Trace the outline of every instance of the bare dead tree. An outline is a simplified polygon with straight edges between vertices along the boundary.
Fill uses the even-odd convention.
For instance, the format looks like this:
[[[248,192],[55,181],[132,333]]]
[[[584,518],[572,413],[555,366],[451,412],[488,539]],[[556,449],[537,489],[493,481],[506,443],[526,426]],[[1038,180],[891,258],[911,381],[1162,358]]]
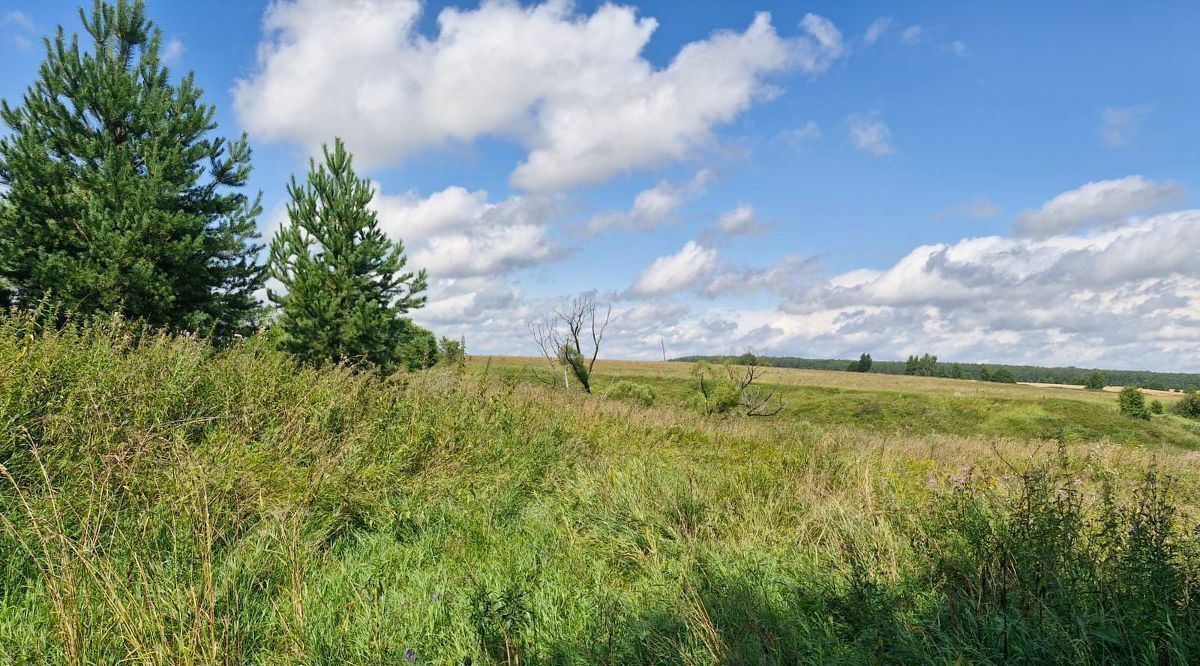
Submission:
[[[736,409],[747,416],[772,416],[779,413],[786,405],[774,391],[767,391],[755,385],[767,371],[752,354],[746,354],[747,361],[740,365],[727,362],[720,367],[723,372],[706,363],[698,364],[693,370],[702,402],[701,407],[706,415],[727,413]]]
[[[739,404],[745,416],[772,416],[779,413],[783,409],[784,404],[774,391],[763,390],[760,386],[755,386],[755,382],[765,374],[766,369],[755,362],[741,366],[729,365],[725,367],[731,382],[733,382],[740,397]]]
[[[601,348],[603,337],[611,315],[611,306],[606,306],[601,319],[594,297],[585,294],[555,309],[551,315],[540,321],[530,323],[528,328],[532,338],[553,372],[561,365],[572,374],[586,393],[591,393],[590,377]]]

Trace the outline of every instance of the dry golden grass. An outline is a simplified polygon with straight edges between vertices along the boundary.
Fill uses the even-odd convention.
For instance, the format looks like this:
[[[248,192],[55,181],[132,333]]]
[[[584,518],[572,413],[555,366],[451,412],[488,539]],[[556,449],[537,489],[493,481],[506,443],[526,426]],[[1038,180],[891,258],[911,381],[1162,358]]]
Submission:
[[[1029,383],[1007,384],[944,378],[783,368],[767,368],[761,381],[767,384],[808,387],[825,387],[843,390],[925,393],[938,395],[1025,400],[1060,398],[1107,404],[1116,404],[1115,394],[1122,387],[1107,387],[1104,392],[1083,390],[1081,386]],[[690,377],[696,363],[677,361],[630,361],[601,359],[596,362],[596,374],[617,377],[647,377],[685,379]],[[470,360],[473,365],[491,364],[495,368],[544,370],[547,366],[545,360],[537,357],[507,356],[475,356]],[[1148,394],[1169,403],[1178,399],[1180,395],[1166,391],[1144,390]]]
[[[1095,393],[1090,391],[1085,391],[1084,387],[1079,385],[1057,384],[1047,383],[1025,382],[1024,385],[1042,388],[1058,388]],[[1178,400],[1182,394],[1176,392],[1156,389],[1142,388],[1142,392],[1149,396],[1160,398],[1165,398]],[[1123,386],[1106,386],[1102,391],[1110,393],[1118,393],[1122,390]]]

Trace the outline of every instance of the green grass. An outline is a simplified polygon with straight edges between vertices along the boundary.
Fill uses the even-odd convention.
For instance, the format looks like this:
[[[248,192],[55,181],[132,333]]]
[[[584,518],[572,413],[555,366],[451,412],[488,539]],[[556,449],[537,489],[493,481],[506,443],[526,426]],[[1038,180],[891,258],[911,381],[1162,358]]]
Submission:
[[[260,336],[219,352],[196,340],[142,333],[118,324],[43,332],[21,315],[0,321],[0,663],[29,664],[489,664],[687,664],[1113,662],[1188,663],[1200,658],[1200,609],[1195,598],[1200,559],[1190,534],[1199,486],[1195,454],[1159,432],[1163,422],[1128,425],[1101,417],[1107,405],[970,398],[788,387],[789,412],[769,419],[704,418],[689,408],[686,381],[651,377],[655,406],[549,389],[497,368],[403,374],[383,381],[345,369],[301,369]],[[1061,445],[1036,439],[1039,419],[1078,433]]]
[[[782,416],[818,426],[851,427],[879,433],[906,435],[929,435],[933,434],[1090,442],[1105,440],[1133,446],[1200,448],[1200,434],[1195,421],[1161,414],[1148,423],[1120,415],[1112,395],[1078,391],[1045,391],[1023,386],[992,394],[977,395],[964,388],[956,392],[926,390],[926,383],[975,388],[980,383],[941,379],[888,377],[889,384],[905,387],[906,378],[912,384],[908,390],[868,390],[830,385],[814,386],[789,383],[789,374],[804,371],[773,369],[760,385],[778,394],[787,404]],[[607,373],[602,363],[594,380],[596,394],[605,394],[609,387],[631,379],[652,388],[660,403],[684,406],[691,404],[696,392],[695,383],[684,372],[674,371],[671,376],[655,375],[660,365],[622,363],[618,372]],[[550,384],[550,377],[542,365],[501,360],[488,365],[488,371],[513,381]],[[852,373],[821,373],[831,381]]]

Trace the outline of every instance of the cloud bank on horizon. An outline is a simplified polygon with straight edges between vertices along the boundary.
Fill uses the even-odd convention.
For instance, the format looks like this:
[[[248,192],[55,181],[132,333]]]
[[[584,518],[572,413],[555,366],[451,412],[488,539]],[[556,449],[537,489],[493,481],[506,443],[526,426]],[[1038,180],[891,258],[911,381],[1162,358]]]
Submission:
[[[754,160],[755,145],[731,162],[722,153],[740,137],[726,130],[812,80],[852,67],[860,51],[885,47],[916,49],[941,39],[938,30],[881,16],[851,32],[812,12],[785,29],[762,11],[741,27],[717,29],[680,47],[663,63],[645,55],[659,22],[628,6],[605,4],[588,15],[563,0],[541,3],[485,2],[475,9],[446,8],[437,13],[433,31],[420,30],[424,6],[416,0],[280,0],[267,8],[255,67],[233,87],[236,116],[256,139],[313,149],[336,134],[345,138],[363,169],[385,169],[436,152],[498,140],[520,153],[507,168],[508,189],[499,196],[462,181],[432,192],[390,191],[381,183],[373,205],[386,231],[405,242],[412,264],[431,271],[431,304],[414,317],[440,334],[466,337],[471,353],[531,353],[525,325],[573,293],[556,282],[592,291],[615,305],[607,357],[656,358],[663,340],[672,355],[740,351],[820,357],[853,357],[866,350],[881,358],[928,352],[953,360],[1200,370],[1192,353],[1200,344],[1200,211],[1178,209],[1188,196],[1184,184],[1134,173],[1089,181],[1044,200],[1026,200],[1007,220],[989,197],[947,202],[931,217],[962,230],[958,241],[912,244],[888,265],[828,271],[829,257],[817,257],[795,242],[772,261],[756,261],[737,250],[737,239],[769,238],[801,223],[762,218],[752,194],[698,217],[690,210],[722,185],[722,172]],[[868,169],[881,169],[907,152],[907,142],[892,130],[886,110],[846,108],[836,129],[804,118],[774,134],[802,160],[811,141],[841,142]],[[1106,108],[1098,141],[1126,150],[1149,107]],[[604,254],[650,239],[674,239],[674,248],[625,273],[608,270]],[[585,194],[640,172],[654,176],[654,184],[627,196],[625,205],[589,205]],[[996,219],[1012,224],[1008,233],[972,234],[971,223]],[[975,54],[962,41],[942,41],[940,51],[967,61]],[[691,176],[660,176],[670,166],[686,168]]]

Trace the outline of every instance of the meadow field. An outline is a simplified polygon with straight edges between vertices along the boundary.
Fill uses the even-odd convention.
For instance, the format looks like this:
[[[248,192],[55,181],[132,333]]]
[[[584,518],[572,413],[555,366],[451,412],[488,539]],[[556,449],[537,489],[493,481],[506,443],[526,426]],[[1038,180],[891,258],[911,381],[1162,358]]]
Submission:
[[[200,340],[144,332],[119,323],[45,331],[27,317],[0,321],[0,664],[474,664],[1195,663],[1200,657],[1200,552],[1195,525],[1200,505],[1200,428],[1169,413],[1144,421],[1122,417],[1111,393],[940,379],[772,369],[760,380],[787,403],[772,417],[704,416],[696,408],[689,364],[599,362],[592,395],[561,388],[561,378],[536,359],[475,357],[467,365],[378,378],[343,368],[302,368],[261,334],[219,351]],[[617,399],[604,394],[622,380],[652,388],[653,401]]]

